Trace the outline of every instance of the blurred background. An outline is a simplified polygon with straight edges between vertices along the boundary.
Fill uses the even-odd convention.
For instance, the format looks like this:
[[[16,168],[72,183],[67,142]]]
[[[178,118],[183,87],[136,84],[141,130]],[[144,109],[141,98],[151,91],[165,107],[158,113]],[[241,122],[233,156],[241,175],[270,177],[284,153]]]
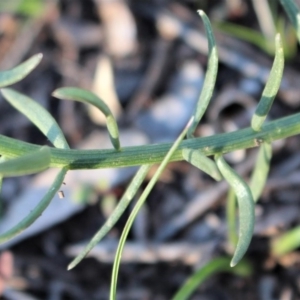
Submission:
[[[43,61],[27,78],[13,86],[48,109],[58,122],[72,148],[91,149],[111,148],[103,116],[92,108],[79,103],[57,100],[51,96],[52,90],[64,86],[75,86],[90,90],[106,101],[119,123],[122,146],[169,142],[175,139],[193,113],[203,83],[207,62],[207,43],[202,22],[197,13],[198,8],[204,10],[212,21],[219,54],[219,71],[212,101],[196,135],[203,136],[236,130],[248,126],[272,65],[276,31],[283,35],[286,63],[282,84],[268,118],[274,119],[290,115],[298,110],[300,105],[299,55],[295,32],[278,2],[263,0],[193,0],[183,1],[161,0],[0,0],[0,70],[10,69],[36,53],[43,53]],[[3,252],[0,258],[0,289],[3,299],[108,299],[112,264],[117,243],[132,206],[102,242],[72,271],[66,271],[67,265],[79,252],[112,212],[136,168],[123,169],[75,171],[69,172],[63,187],[64,198],[56,197],[47,210],[30,228],[13,240],[0,246]],[[169,299],[193,272],[216,257],[233,254],[228,244],[225,206],[228,187],[224,182],[217,183],[188,163],[178,162],[169,164],[136,220],[124,252],[118,284],[118,299],[151,299],[160,300]],[[299,189],[300,167],[299,136],[273,143],[273,157],[268,181],[256,208],[255,236],[246,255],[254,270],[246,277],[218,272],[200,285],[191,299],[300,299],[300,252],[296,250],[280,256],[273,254],[271,245],[277,236],[297,226],[300,220]],[[56,173],[50,170],[37,175],[5,179],[2,187],[0,231],[5,232],[29,213],[47,191]],[[29,121],[0,98],[0,134],[36,144],[44,145],[50,143]],[[229,153],[225,158],[247,179],[255,162],[257,148]],[[155,170],[154,166],[145,185]]]

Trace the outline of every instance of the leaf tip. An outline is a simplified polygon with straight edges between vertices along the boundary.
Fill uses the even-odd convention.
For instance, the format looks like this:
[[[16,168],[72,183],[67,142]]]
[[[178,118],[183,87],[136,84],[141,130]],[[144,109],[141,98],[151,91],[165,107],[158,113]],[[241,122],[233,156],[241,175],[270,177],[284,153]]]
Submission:
[[[42,60],[43,56],[43,54],[41,53],[39,53],[35,55],[36,59],[40,61]]]
[[[67,268],[68,271],[72,270],[75,266],[75,265],[72,261],[67,267]]]
[[[188,122],[185,128],[186,129],[190,128],[193,123],[193,122],[195,118],[193,115]]]
[[[4,96],[7,89],[5,88],[1,88],[0,91],[3,96]]]
[[[261,131],[262,123],[263,123],[262,119],[263,118],[256,115],[258,114],[254,114],[251,121],[251,128],[256,132],[257,132]]]
[[[232,267],[232,268],[236,266],[237,264],[237,263],[233,258],[230,263],[230,267]]]
[[[54,90],[51,94],[51,96],[58,98],[59,98],[59,90],[58,89]]]
[[[201,16],[205,15],[204,11],[202,10],[197,10],[197,13]]]
[[[277,33],[275,37],[275,45],[278,50],[284,49],[283,48],[281,34],[279,33]]]

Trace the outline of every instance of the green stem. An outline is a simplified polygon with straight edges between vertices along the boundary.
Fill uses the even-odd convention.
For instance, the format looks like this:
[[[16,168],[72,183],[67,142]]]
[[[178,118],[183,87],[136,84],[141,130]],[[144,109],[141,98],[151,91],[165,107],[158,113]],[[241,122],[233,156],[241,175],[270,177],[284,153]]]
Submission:
[[[227,153],[236,150],[249,148],[257,146],[264,142],[270,143],[274,141],[292,136],[300,133],[300,112],[293,115],[270,122],[265,124],[260,132],[253,131],[250,127],[229,133],[218,134],[213,136],[190,139],[183,141],[171,157],[170,161],[176,161],[183,160],[182,153],[182,149],[188,148],[200,150],[203,154],[208,156],[220,153]],[[172,145],[170,142],[163,144],[157,144],[129,147],[124,147],[121,151],[109,150],[75,150],[50,148],[51,160],[50,167],[60,167],[68,166],[69,169],[82,169],[113,168],[160,163]],[[0,135],[0,154],[10,158],[17,157],[36,150],[40,148],[40,146],[27,143]]]

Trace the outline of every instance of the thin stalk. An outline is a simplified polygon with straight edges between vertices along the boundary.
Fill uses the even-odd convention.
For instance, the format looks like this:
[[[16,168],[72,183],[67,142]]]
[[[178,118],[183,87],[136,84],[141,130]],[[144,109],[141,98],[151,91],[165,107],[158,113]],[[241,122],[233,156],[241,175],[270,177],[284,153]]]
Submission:
[[[270,122],[264,124],[260,132],[254,132],[251,128],[247,128],[228,133],[219,134],[207,137],[196,138],[183,141],[171,157],[170,161],[176,161],[183,160],[182,151],[184,148],[197,149],[207,156],[219,153],[226,153],[240,149],[244,149],[254,147],[265,142],[270,143],[276,140],[283,139],[295,135],[300,134],[300,112],[293,115]],[[171,143],[164,143],[130,147],[124,147],[122,151],[110,150],[75,150],[50,148],[50,153],[51,161],[49,167],[57,167],[61,168],[66,166],[70,169],[84,169],[113,168],[160,163],[172,145]],[[0,154],[10,158],[14,158],[39,149],[41,146],[27,143],[0,135]]]
[[[111,283],[110,294],[110,300],[116,300],[116,294],[118,274],[121,261],[122,252],[130,230],[135,219],[138,213],[158,180],[169,161],[172,155],[176,150],[182,141],[193,121],[194,117],[192,117],[187,125],[166,154],[161,163],[144,190],[133,209],[125,225],[124,229],[120,238],[119,243],[117,248],[114,262],[113,266]]]
[[[254,9],[257,17],[260,28],[264,35],[267,41],[272,41],[276,33],[276,30],[273,17],[272,14],[268,1],[264,0],[252,0],[253,6]]]
[[[51,186],[45,195],[42,199],[32,211],[16,225],[10,229],[6,232],[1,234],[0,237],[0,243],[3,243],[10,240],[19,234],[27,228],[37,220],[48,206],[55,195],[58,191],[63,182],[65,176],[68,170],[64,168],[59,172]]]
[[[233,268],[229,267],[230,259],[226,257],[218,257],[209,262],[190,276],[187,280],[180,288],[172,298],[172,300],[183,300],[190,299],[190,297],[201,284],[211,276],[218,273],[225,272],[232,273],[238,276],[250,276],[252,272],[252,268],[249,262],[243,259],[240,264]]]
[[[120,218],[130,203],[133,199],[144,180],[150,169],[152,165],[143,165],[136,174],[127,188],[121,199],[119,203],[113,212],[106,221],[96,233],[85,247],[74,259],[68,266],[68,270],[71,270],[73,268],[87,256],[87,255],[100,241],[112,228],[115,224]]]

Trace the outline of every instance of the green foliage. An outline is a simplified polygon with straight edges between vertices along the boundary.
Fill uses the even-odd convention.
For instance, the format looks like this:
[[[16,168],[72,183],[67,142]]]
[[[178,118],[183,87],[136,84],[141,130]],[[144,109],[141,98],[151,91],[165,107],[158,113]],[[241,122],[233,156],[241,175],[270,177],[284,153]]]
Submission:
[[[271,250],[272,254],[276,256],[280,256],[288,253],[295,250],[296,249],[300,246],[300,226],[298,226],[293,229],[279,236],[272,240],[271,245]]]
[[[18,66],[10,70],[0,72],[0,88],[11,85],[23,79],[24,78],[38,65],[42,58],[42,54],[37,54],[32,57]]]
[[[0,12],[7,12],[12,13],[19,14],[31,17],[36,17],[40,15],[43,11],[45,6],[45,0],[12,0],[10,1],[1,1],[0,4]]]
[[[232,24],[227,22],[221,22],[219,23],[215,23],[213,24],[216,29],[229,35],[240,39],[250,43],[261,49],[265,52],[270,55],[275,55],[276,49],[273,40],[266,37],[260,32],[251,28],[236,24]],[[286,24],[284,19],[279,17],[276,22],[277,32],[283,37],[282,44],[284,51],[284,55],[287,59],[291,59],[295,56],[297,49],[297,39],[295,34],[294,29],[290,24]]]
[[[77,101],[90,104],[95,106],[106,116],[107,124],[107,128],[110,135],[111,142],[116,150],[120,150],[119,132],[117,123],[111,111],[104,101],[102,100],[94,94],[88,91],[81,89],[77,88],[73,88],[62,88],[58,89],[53,92],[53,96],[61,99]]]
[[[182,140],[185,136],[193,121],[193,116],[186,127],[179,136],[165,156],[152,178],[139,198],[130,215],[125,225],[124,229],[120,238],[115,257],[112,274],[110,294],[110,300],[115,300],[116,298],[117,279],[120,265],[122,252],[130,229],[137,215],[148,196],[151,191],[165,168],[174,152],[178,147]]]
[[[224,178],[223,177],[215,163],[210,159],[208,158],[198,150],[191,149],[187,148],[186,148],[182,150],[182,155],[185,160],[191,164],[198,168],[204,172],[209,175],[217,181],[219,181]]]
[[[12,159],[4,161],[0,163],[0,177],[8,177],[19,176],[37,173],[42,171],[48,168],[50,164],[50,152],[48,147],[42,147],[40,150]]]
[[[300,13],[299,8],[293,0],[279,0],[281,4],[286,12],[293,26],[296,30],[296,31],[298,42],[300,41]]]
[[[5,99],[30,120],[52,143],[55,147],[43,147],[20,141],[0,135],[0,187],[3,177],[17,176],[39,172],[50,167],[60,167],[60,172],[44,197],[35,209],[16,226],[0,236],[0,242],[7,241],[32,224],[48,205],[60,187],[68,170],[132,166],[141,166],[115,210],[105,223],[94,236],[82,253],[71,262],[69,269],[78,264],[112,227],[123,213],[139,189],[152,164],[159,163],[159,167],[137,202],[128,219],[120,238],[113,267],[111,286],[110,299],[116,299],[117,280],[123,248],[135,218],[168,162],[173,161],[185,160],[204,171],[216,180],[225,179],[231,187],[227,212],[229,239],[232,245],[236,246],[230,266],[235,266],[244,256],[251,241],[255,219],[254,214],[254,206],[262,192],[269,169],[272,151],[271,143],[276,140],[300,134],[300,113],[263,124],[279,88],[283,70],[284,56],[280,35],[276,35],[276,55],[270,75],[252,120],[250,127],[233,132],[198,138],[194,138],[194,132],[205,112],[213,94],[218,67],[218,59],[214,37],[209,20],[202,10],[199,13],[204,23],[207,35],[209,52],[207,73],[197,106],[189,124],[174,143],[120,148],[118,125],[110,110],[104,102],[91,92],[76,88],[61,88],[52,93],[57,98],[82,102],[96,106],[106,117],[107,127],[114,149],[96,150],[71,150],[58,124],[47,110],[30,98],[6,87],[22,79],[35,68],[42,58],[40,54],[34,56],[19,66],[9,71],[0,72],[0,82],[1,92]],[[246,275],[251,273],[249,266],[242,262],[235,269],[230,269],[228,258],[219,258],[210,262],[194,274],[174,297],[174,299],[185,299],[209,276],[217,272],[226,271],[238,272]],[[258,156],[250,182],[250,186],[224,161],[223,154],[240,149],[246,149],[252,147],[259,147]],[[279,255],[300,246],[299,227],[272,242],[272,254]],[[281,2],[299,33],[299,14],[293,1],[282,0]],[[236,198],[238,203],[239,225],[239,233],[237,238],[235,221],[236,211]],[[215,162],[206,156],[214,155]],[[186,134],[188,139],[183,140]]]
[[[256,161],[251,177],[249,185],[252,195],[254,202],[257,202],[263,191],[267,178],[270,166],[270,163],[272,155],[272,146],[267,143],[263,143],[259,148],[259,149]],[[235,247],[237,243],[238,239],[236,232],[236,195],[234,189],[230,188],[227,196],[226,213],[227,222],[228,228],[228,238],[230,245]]]
[[[204,23],[205,28],[208,41],[208,48],[209,52],[208,56],[208,67],[203,86],[197,105],[194,116],[195,116],[194,121],[188,132],[188,137],[191,138],[194,132],[205,112],[207,108],[213,93],[217,75],[218,69],[218,56],[216,47],[215,40],[210,22],[208,18],[204,12],[200,10],[198,12],[202,19]]]
[[[297,49],[297,38],[292,25],[286,22],[286,19],[278,13],[278,8],[279,4],[278,1],[270,1],[262,0],[264,1],[252,0],[252,4],[257,17],[260,30],[256,30],[251,28],[240,25],[227,22],[217,22],[213,24],[218,30],[234,37],[248,42],[263,50],[268,54],[272,56],[276,53],[276,48],[274,45],[273,40],[277,31],[283,38],[282,42],[285,56],[288,59],[292,58],[296,55]],[[280,1],[285,2],[290,6],[289,10],[296,12],[295,4],[291,4],[292,1]]]
[[[12,228],[6,232],[0,235],[0,243],[3,243],[11,239],[19,234],[27,228],[33,223],[37,220],[37,218],[41,216],[43,212],[48,206],[55,195],[58,191],[62,184],[65,176],[67,172],[67,169],[62,169],[58,174],[46,194],[36,207],[22,220],[16,225]]]
[[[254,167],[249,185],[252,193],[254,202],[257,202],[262,192],[266,182],[270,166],[270,162],[272,157],[272,145],[267,143],[264,143],[260,146],[255,166]]]
[[[229,243],[230,247],[236,247],[238,239],[238,238],[236,230],[236,211],[237,213],[236,205],[236,196],[235,191],[231,188],[230,188],[227,195],[226,209],[226,213],[228,238]]]
[[[275,59],[271,70],[270,75],[265,87],[261,98],[254,114],[252,118],[251,123],[252,128],[256,131],[260,131],[262,125],[265,120],[270,109],[273,103],[273,101],[279,89],[282,77],[284,65],[284,55],[282,45],[281,38],[279,34],[277,34],[275,39],[276,49]]]
[[[1,89],[1,93],[8,102],[23,114],[34,124],[39,128],[42,133],[52,142],[55,147],[59,148],[68,149],[69,147],[67,142],[61,129],[54,118],[52,117],[50,113],[39,104],[30,98],[19,93],[11,89],[5,88],[6,89]]]
[[[221,154],[217,154],[215,157],[216,162],[219,169],[223,176],[229,184],[234,191],[238,200],[239,210],[239,237],[234,255],[230,264],[233,268],[242,258],[247,250],[252,238],[253,233],[255,216],[254,209],[254,203],[251,191],[249,187],[246,183],[225,161]]]
[[[244,260],[240,262],[240,264],[232,268],[229,266],[230,258],[224,257],[220,257],[212,260],[194,273],[181,287],[172,298],[172,300],[183,300],[188,299],[200,284],[201,284],[211,276],[214,274],[224,272],[231,273],[238,276],[248,276],[252,274],[252,269],[250,263]]]
[[[75,267],[95,246],[112,228],[122,215],[136,194],[138,190],[143,182],[148,172],[152,165],[143,165],[138,171],[127,188],[114,211],[93,237],[88,244],[74,260],[69,264],[68,269],[69,270]]]

